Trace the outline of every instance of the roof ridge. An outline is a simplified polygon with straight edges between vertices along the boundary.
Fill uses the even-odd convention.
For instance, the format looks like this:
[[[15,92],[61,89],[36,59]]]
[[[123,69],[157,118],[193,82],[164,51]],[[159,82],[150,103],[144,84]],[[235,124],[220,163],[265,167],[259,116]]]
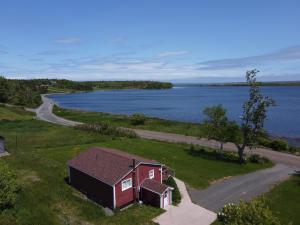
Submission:
[[[98,147],[94,147],[89,150],[97,149],[95,150],[100,150],[104,152],[109,154],[118,156],[124,158],[131,159],[134,158],[129,156],[132,155],[128,153],[126,154],[128,155],[124,155],[127,153],[124,152],[113,149],[107,148]],[[134,156],[133,154],[132,156]]]

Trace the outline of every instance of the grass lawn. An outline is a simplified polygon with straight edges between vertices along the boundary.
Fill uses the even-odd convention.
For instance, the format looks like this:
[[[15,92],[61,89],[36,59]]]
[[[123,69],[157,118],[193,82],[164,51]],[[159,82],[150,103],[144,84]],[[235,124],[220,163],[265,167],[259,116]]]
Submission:
[[[250,172],[270,165],[249,164],[241,165],[206,159],[190,155],[186,150],[189,146],[140,139],[118,138],[96,134],[50,124],[45,122],[29,119],[27,113],[11,111],[19,115],[12,121],[0,119],[0,135],[6,138],[8,150],[12,155],[0,159],[8,163],[11,168],[15,169],[22,186],[22,190],[17,201],[16,207],[0,214],[0,224],[5,224],[5,220],[11,217],[17,218],[17,224],[36,224],[40,225],[61,224],[152,224],[151,219],[160,214],[163,210],[147,206],[136,206],[110,217],[105,216],[101,207],[85,200],[79,192],[66,184],[65,179],[67,175],[66,162],[80,152],[91,146],[106,146],[116,148],[160,161],[175,169],[177,177],[194,187],[206,187],[210,181],[224,177]]]
[[[280,220],[283,225],[288,224],[290,221],[294,225],[300,224],[300,176],[296,177],[293,177],[286,181],[274,187],[271,191],[264,195],[268,205],[273,212]]]
[[[65,109],[55,106],[54,109],[54,113],[59,116],[65,118],[73,120],[87,123],[102,122],[107,122],[115,126],[129,127],[134,128],[152,130],[186,135],[202,137],[204,132],[203,131],[204,128],[199,124],[187,123],[162,119],[147,117],[144,125],[139,125],[135,126],[130,124],[130,117],[126,115],[118,115],[106,113],[96,112],[90,112],[75,110],[71,110]]]

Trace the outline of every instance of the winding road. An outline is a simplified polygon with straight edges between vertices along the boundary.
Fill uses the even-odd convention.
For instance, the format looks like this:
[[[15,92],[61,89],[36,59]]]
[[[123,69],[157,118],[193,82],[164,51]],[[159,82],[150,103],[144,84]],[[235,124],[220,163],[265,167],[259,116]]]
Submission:
[[[211,185],[208,189],[202,190],[188,189],[193,202],[210,210],[217,212],[224,204],[238,202],[240,199],[249,200],[269,190],[271,186],[283,180],[288,179],[293,172],[300,169],[300,157],[295,155],[275,151],[265,148],[258,148],[250,150],[246,149],[246,154],[258,154],[267,157],[275,163],[275,167],[240,176],[233,177]],[[148,139],[171,142],[191,144],[205,146],[215,148],[219,146],[217,141],[209,140],[203,138],[199,138],[191,136],[153,131],[137,129],[132,129],[140,138]],[[53,110],[54,102],[45,95],[42,96],[43,103],[39,108],[35,110],[38,119],[66,126],[75,126],[81,124],[80,122],[72,121],[56,116],[52,111]],[[236,146],[232,143],[226,143],[224,146],[224,150],[229,151],[236,151]]]

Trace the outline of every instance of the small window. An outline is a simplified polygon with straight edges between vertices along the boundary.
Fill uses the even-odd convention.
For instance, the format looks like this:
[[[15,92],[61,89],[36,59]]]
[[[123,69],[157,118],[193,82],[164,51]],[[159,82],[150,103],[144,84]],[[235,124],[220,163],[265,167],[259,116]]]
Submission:
[[[154,170],[150,170],[149,173],[149,178],[152,179],[153,179],[155,175],[154,174]]]
[[[132,187],[132,179],[130,178],[128,179],[127,179],[123,181],[122,182],[122,191],[124,191]]]

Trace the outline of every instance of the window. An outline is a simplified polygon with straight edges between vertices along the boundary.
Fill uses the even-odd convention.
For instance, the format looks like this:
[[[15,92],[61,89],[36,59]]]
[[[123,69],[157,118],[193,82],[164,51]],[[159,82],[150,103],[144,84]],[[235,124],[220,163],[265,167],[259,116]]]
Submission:
[[[124,191],[132,187],[132,178],[128,178],[130,179],[125,179],[127,180],[122,181],[122,191]]]
[[[149,178],[152,179],[154,178],[154,170],[150,170],[149,173]]]

